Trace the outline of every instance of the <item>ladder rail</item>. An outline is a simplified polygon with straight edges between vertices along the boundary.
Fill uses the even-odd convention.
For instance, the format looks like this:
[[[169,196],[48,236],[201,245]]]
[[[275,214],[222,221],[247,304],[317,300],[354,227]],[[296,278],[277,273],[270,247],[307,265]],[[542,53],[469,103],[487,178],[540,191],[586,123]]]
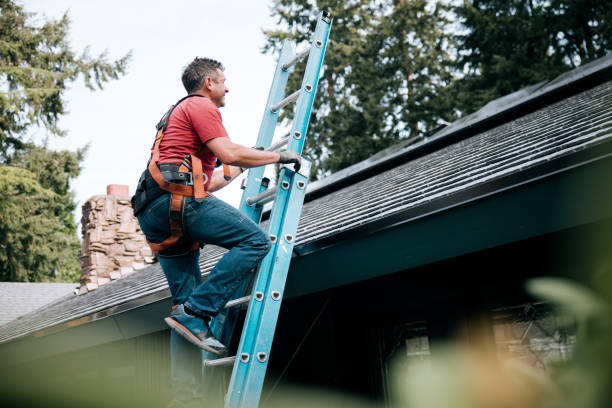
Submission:
[[[233,295],[231,300],[226,304],[224,308],[210,323],[210,329],[213,335],[224,344],[229,344],[236,325],[238,320],[238,311],[233,309],[234,306],[244,303],[248,303],[250,296],[244,296],[248,283],[246,281],[239,284]],[[261,218],[263,207],[259,207],[253,206],[254,210],[251,214],[251,218],[254,222],[259,223]],[[264,192],[268,187],[269,179],[263,178],[259,184],[259,193]],[[217,356],[212,353],[204,350],[202,352],[202,360],[205,361],[214,359]],[[207,373],[205,371],[206,367],[211,365],[202,364],[202,375],[206,378]],[[244,301],[248,298],[247,302]],[[214,376],[213,372],[211,375]]]
[[[315,96],[326,50],[331,26],[331,19],[328,12],[322,11],[319,16],[312,44],[309,51],[308,62],[306,66],[301,88],[305,91],[300,94],[296,103],[295,118],[301,118],[304,120],[294,120],[292,128],[290,132],[291,137],[288,141],[287,150],[291,150],[301,154],[303,149]],[[321,61],[317,64],[310,61]]]

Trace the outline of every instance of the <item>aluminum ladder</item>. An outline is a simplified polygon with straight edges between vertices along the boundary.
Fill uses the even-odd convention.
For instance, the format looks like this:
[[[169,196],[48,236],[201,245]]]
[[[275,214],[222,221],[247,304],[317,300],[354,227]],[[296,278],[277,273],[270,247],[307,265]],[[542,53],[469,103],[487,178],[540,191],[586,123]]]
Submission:
[[[225,344],[229,344],[236,324],[238,308],[249,303],[239,345],[235,356],[221,358],[209,352],[203,352],[203,378],[207,394],[222,386],[223,381],[218,378],[220,373],[214,367],[233,366],[229,387],[225,399],[225,408],[258,407],[275,330],[305,194],[311,163],[303,158],[300,172],[294,172],[291,164],[281,167],[277,185],[269,188],[268,179],[264,178],[264,166],[249,169],[239,209],[256,223],[260,223],[264,204],[274,200],[268,224],[268,233],[273,244],[271,249],[258,268],[250,295],[244,296],[247,284],[243,283],[221,313],[211,323],[211,331]],[[318,16],[316,27],[310,46],[298,53],[289,40],[285,40],[282,46],[259,132],[256,146],[269,150],[279,150],[284,147],[301,155],[307,133],[307,129],[327,45],[332,19],[328,12],[322,11]],[[278,142],[271,144],[281,109],[296,101],[294,120],[290,132]],[[308,56],[301,88],[285,97],[285,90],[289,75],[294,70],[293,65]]]

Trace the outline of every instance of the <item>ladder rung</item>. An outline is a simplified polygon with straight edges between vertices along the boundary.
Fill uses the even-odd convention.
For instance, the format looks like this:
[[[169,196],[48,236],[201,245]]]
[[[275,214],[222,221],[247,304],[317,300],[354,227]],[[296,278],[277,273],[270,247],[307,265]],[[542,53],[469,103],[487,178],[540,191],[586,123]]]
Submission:
[[[291,60],[286,63],[282,65],[282,69],[285,71],[299,61],[309,54],[311,48],[310,44],[306,49],[299,53],[294,56]]]
[[[280,109],[289,104],[297,100],[302,91],[302,89],[298,89],[298,90],[294,92],[290,95],[285,98],[275,105],[271,106],[270,109],[273,113],[275,113]]]
[[[268,202],[273,200],[278,187],[279,186],[275,186],[275,187],[269,189],[253,197],[247,198],[246,201],[247,205],[251,206],[257,204],[263,205],[264,204]]]
[[[219,358],[221,359],[208,360],[204,360],[204,365],[209,367],[218,366],[229,366],[234,364],[236,357],[237,356],[229,356],[231,357]]]
[[[290,133],[285,134],[287,135],[282,136],[282,138],[272,145],[265,150],[269,151],[277,151],[288,143]]]
[[[251,297],[250,295],[231,300],[230,301],[226,303],[225,308],[229,308],[248,303]]]

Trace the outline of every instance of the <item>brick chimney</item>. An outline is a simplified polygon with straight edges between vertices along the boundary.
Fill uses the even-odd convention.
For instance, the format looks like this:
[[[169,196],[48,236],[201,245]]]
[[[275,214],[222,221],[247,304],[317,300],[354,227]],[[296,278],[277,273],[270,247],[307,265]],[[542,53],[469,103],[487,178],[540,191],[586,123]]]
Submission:
[[[81,267],[82,271],[79,294],[83,294],[111,281],[118,279],[146,266],[155,261],[154,255],[146,243],[145,238],[134,215],[129,198],[129,186],[112,184],[107,186],[107,195],[93,196],[82,205],[82,234]]]

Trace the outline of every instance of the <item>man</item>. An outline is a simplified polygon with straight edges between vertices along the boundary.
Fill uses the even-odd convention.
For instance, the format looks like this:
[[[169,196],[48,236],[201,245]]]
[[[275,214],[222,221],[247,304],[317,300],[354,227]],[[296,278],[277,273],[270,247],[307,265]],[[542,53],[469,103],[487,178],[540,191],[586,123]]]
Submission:
[[[180,238],[178,243],[158,252],[158,258],[168,282],[174,306],[170,316],[164,320],[175,332],[202,349],[218,354],[225,352],[227,348],[212,336],[209,327],[210,320],[221,311],[239,285],[260,262],[270,249],[270,239],[257,225],[234,208],[210,194],[199,198],[194,195],[181,197],[179,222]],[[180,101],[165,116],[162,121],[167,126],[155,142],[152,159],[158,156],[157,167],[165,180],[177,184],[187,184],[191,179],[195,192],[198,182],[194,163],[201,162],[205,192],[214,192],[225,186],[245,169],[273,163],[292,163],[299,168],[301,158],[293,151],[271,152],[246,147],[232,142],[223,126],[219,108],[225,105],[226,87],[223,64],[209,58],[196,58],[183,70],[182,81],[189,96]],[[152,248],[159,248],[175,230],[170,221],[172,196],[151,176],[156,169],[150,166],[143,174],[132,202],[141,227]],[[229,250],[217,264],[203,283],[199,266],[199,245],[207,243],[217,245]],[[222,169],[214,170],[217,159],[230,167],[225,179]],[[188,174],[192,166],[194,170]]]

